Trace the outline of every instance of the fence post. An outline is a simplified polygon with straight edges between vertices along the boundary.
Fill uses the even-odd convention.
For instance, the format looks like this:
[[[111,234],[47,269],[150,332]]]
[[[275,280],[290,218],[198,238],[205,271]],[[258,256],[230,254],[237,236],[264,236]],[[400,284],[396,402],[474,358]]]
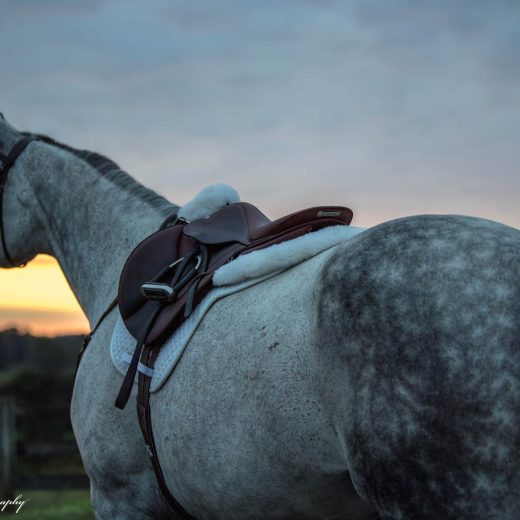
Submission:
[[[0,500],[10,499],[14,498],[14,479],[13,470],[15,462],[16,447],[15,440],[15,402],[13,398],[9,397],[0,397]]]

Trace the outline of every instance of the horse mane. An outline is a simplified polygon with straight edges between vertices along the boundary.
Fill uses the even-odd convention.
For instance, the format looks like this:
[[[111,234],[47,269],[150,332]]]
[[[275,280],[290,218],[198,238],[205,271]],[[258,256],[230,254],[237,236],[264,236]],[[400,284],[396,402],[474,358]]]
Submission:
[[[41,141],[69,152],[86,163],[106,179],[124,191],[137,197],[152,207],[159,210],[164,215],[168,215],[179,210],[179,206],[175,205],[159,194],[141,184],[125,171],[114,161],[99,153],[86,150],[80,150],[55,140],[48,136],[41,134],[33,134],[26,132],[22,132],[23,135],[36,135]]]

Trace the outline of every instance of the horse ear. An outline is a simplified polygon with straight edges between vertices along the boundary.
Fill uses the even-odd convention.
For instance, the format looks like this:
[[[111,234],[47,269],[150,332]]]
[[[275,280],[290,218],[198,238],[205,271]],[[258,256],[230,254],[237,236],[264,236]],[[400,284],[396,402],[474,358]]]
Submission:
[[[5,119],[3,115],[4,114],[0,112],[0,119],[5,120]]]

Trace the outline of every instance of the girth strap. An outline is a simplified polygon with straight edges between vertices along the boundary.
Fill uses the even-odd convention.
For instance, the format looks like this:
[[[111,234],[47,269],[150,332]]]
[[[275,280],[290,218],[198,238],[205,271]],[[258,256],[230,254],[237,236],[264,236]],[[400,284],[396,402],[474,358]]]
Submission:
[[[139,423],[157,481],[162,492],[171,507],[182,520],[195,520],[197,519],[188,513],[175,498],[169,490],[167,485],[161,468],[153,435],[150,405],[150,391],[151,377],[140,371],[138,375],[137,411]],[[158,346],[154,347],[147,344],[143,348],[141,356],[141,362],[152,371],[160,349]]]

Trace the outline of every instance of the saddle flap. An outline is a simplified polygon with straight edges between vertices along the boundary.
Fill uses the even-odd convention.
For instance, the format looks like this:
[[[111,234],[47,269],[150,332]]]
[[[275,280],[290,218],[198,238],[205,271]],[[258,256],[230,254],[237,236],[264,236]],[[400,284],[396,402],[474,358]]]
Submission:
[[[142,284],[153,280],[160,271],[173,260],[183,255],[190,246],[192,241],[182,237],[182,226],[173,226],[157,232],[148,237],[136,247],[127,260],[121,273],[118,292],[118,299],[121,316],[131,334],[136,338],[145,326],[154,304],[141,293]]]
[[[156,312],[156,302],[145,296],[142,291],[143,283],[148,285],[156,279],[158,274],[165,271],[165,267],[175,265],[184,257],[190,256],[197,248],[197,240],[184,234],[185,225],[176,225],[156,232],[139,244],[129,256],[123,268],[119,282],[118,299],[120,313],[127,329],[136,339],[140,338],[148,326],[150,316]],[[147,342],[153,342],[164,337],[183,320],[183,309],[191,282],[179,292],[177,298],[170,302],[164,301],[147,335]],[[211,246],[206,269],[193,279],[197,281],[196,292],[193,299],[193,304],[197,304],[211,287],[212,272],[245,246],[239,243],[233,242],[225,245]]]

